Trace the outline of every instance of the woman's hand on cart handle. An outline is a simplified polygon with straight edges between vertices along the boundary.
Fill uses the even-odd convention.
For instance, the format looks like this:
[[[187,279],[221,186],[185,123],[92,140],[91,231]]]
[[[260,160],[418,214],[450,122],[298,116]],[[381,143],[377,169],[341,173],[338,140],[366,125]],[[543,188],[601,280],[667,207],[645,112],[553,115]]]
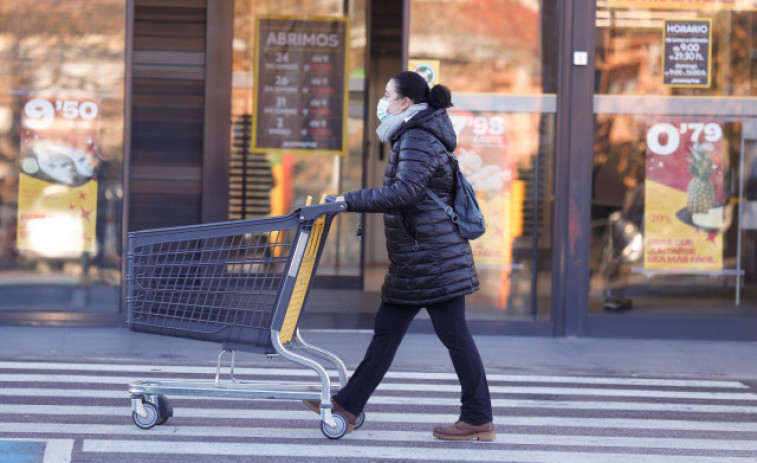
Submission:
[[[326,195],[324,198],[325,202],[329,203],[334,202],[344,202],[345,200],[343,195]]]

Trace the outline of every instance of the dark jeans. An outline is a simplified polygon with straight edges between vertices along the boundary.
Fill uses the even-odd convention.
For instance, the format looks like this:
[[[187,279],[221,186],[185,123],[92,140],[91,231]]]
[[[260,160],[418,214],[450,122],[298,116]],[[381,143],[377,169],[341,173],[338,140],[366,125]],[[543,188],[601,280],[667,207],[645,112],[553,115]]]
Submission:
[[[468,329],[465,317],[465,297],[461,296],[441,303],[431,305],[426,308],[429,314],[436,334],[448,350],[461,385],[461,409],[460,420],[473,425],[479,425],[492,421],[492,412],[490,396],[484,368],[476,345]],[[355,415],[359,415],[388,370],[409,325],[422,307],[417,306],[382,303],[375,317],[374,335],[363,359],[345,386],[332,398],[341,406]]]

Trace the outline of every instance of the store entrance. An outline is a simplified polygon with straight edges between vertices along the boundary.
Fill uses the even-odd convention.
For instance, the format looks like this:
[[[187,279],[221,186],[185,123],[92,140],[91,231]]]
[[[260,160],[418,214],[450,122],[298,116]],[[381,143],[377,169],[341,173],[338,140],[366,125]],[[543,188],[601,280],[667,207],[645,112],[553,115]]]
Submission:
[[[105,320],[119,322],[122,249],[122,185],[126,3],[122,0],[107,0],[95,2],[36,2],[12,0],[3,2],[0,22],[4,45],[0,60],[4,75],[0,82],[0,322],[46,324],[87,324]]]

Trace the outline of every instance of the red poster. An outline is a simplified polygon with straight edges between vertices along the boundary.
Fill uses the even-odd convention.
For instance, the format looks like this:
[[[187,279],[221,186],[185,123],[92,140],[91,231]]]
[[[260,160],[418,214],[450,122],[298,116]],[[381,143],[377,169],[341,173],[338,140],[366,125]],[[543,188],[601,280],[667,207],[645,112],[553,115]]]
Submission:
[[[724,162],[725,148],[722,123],[711,120],[671,120],[654,122],[648,126],[645,192],[645,269],[687,270],[721,270],[723,265],[722,250],[722,232],[727,225],[725,221],[724,178]]]
[[[75,258],[83,252],[94,252],[96,245],[95,231],[97,206],[97,180],[96,173],[99,166],[98,144],[99,126],[99,100],[89,97],[59,95],[55,96],[30,96],[25,99],[21,117],[22,129],[20,144],[20,164],[17,247],[39,257],[58,258]]]

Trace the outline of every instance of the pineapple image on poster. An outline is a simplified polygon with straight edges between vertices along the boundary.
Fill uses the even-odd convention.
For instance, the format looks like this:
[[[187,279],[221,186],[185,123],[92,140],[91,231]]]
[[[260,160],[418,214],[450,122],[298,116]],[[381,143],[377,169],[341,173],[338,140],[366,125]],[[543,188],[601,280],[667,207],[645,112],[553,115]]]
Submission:
[[[645,196],[645,259],[645,269],[658,269],[676,271],[720,271],[723,265],[723,245],[722,234],[725,227],[724,192],[725,146],[722,123],[709,120],[682,120],[678,121],[658,121],[648,126],[647,133]]]
[[[714,211],[714,228],[718,228],[722,214],[722,207],[715,208],[715,188],[711,178],[715,170],[713,162],[713,158],[717,153],[711,144],[694,142],[690,147],[687,161],[689,165],[689,170],[693,177],[688,184],[686,192],[686,215],[691,215],[692,220],[701,214],[710,215],[710,211]],[[702,226],[708,226],[704,222]]]

